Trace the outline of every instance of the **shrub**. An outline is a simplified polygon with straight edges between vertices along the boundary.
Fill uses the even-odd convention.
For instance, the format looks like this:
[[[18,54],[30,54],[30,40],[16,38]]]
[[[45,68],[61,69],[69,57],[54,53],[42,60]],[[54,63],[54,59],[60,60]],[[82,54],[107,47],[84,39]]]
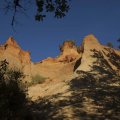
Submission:
[[[23,76],[24,76],[22,72],[16,70],[12,70],[8,69],[8,62],[5,60],[0,62],[0,119],[3,120],[8,120],[8,119],[10,120],[23,119],[25,114],[25,110],[27,101],[26,94],[27,90],[24,85],[23,86],[21,79],[22,81]]]
[[[109,43],[108,41],[107,46],[113,48],[114,47],[112,43],[110,41]]]
[[[42,76],[38,75],[34,75],[36,76],[32,76],[32,78],[31,82],[28,83],[28,86],[37,85],[35,84],[40,84],[44,83],[46,78]]]

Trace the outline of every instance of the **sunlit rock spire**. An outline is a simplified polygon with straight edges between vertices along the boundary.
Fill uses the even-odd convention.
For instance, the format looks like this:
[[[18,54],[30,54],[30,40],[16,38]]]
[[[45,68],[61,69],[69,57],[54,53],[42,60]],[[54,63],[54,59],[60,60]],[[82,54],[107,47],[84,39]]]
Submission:
[[[11,35],[5,43],[5,45],[11,46],[15,47],[20,48],[20,47],[17,42],[16,42],[12,36]]]

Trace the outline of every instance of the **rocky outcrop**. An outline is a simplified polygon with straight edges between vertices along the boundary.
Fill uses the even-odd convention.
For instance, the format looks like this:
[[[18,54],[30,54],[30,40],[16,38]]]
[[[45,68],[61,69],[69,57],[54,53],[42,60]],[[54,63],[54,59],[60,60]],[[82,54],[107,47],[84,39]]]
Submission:
[[[73,41],[68,41],[64,42],[60,48],[61,52],[59,56],[55,58],[48,57],[48,58],[39,62],[35,63],[31,61],[29,52],[22,50],[15,40],[11,37],[7,40],[5,44],[0,46],[0,60],[6,59],[12,67],[17,67],[22,70],[29,77],[28,81],[32,76],[37,75],[41,75],[47,78],[43,84],[39,84],[33,85],[28,88],[28,96],[34,101],[32,105],[27,108],[32,112],[32,116],[34,116],[34,119],[45,119],[43,120],[53,119],[60,120],[58,119],[73,120],[77,120],[81,119],[86,120],[103,120],[101,119],[119,120],[120,116],[120,74],[120,51],[100,44],[96,37],[91,34],[84,38],[81,46],[77,47]]]
[[[19,45],[17,43],[11,35],[11,38],[10,36],[4,45],[6,49],[9,45],[9,48],[11,46],[12,47],[21,49]]]
[[[2,45],[0,47],[0,60],[2,60],[6,59],[6,60],[9,64],[10,67],[15,69],[19,69],[23,71],[25,71],[23,72],[27,75],[32,73],[30,73],[30,68],[31,62],[30,53],[27,51],[22,50],[20,46],[18,44],[14,39],[13,37],[9,37],[7,41]]]
[[[9,37],[9,39],[4,44],[0,46],[0,60],[4,60],[5,59],[9,62],[11,67],[22,69],[26,76],[32,76],[38,74],[39,74],[46,77],[53,78],[65,79],[69,76],[73,76],[79,72],[82,71],[88,72],[88,71],[92,72],[94,67],[96,67],[96,69],[100,69],[101,65],[104,69],[109,69],[115,71],[120,71],[120,60],[119,62],[120,56],[120,51],[110,48],[106,46],[101,45],[97,39],[94,35],[90,34],[84,38],[82,43],[81,46],[76,46],[73,40],[65,41],[60,47],[60,55],[57,56],[59,57],[53,58],[49,57],[39,62],[35,63],[32,62],[30,57],[30,53],[27,51],[22,50],[21,48],[16,41],[15,41],[13,37]],[[104,67],[103,64],[103,63],[105,63]]]
[[[118,63],[120,63],[119,56],[120,58],[119,54],[120,56],[120,51],[114,49],[106,46],[101,45],[97,39],[94,35],[90,34],[91,35],[86,36],[83,40],[82,44],[83,50],[81,61],[81,63],[79,67],[78,67],[76,71],[92,71],[92,70],[94,66],[97,66],[104,67],[101,65],[106,64],[106,66],[104,65],[105,68],[103,69],[107,69],[107,67],[108,67],[116,71],[119,71],[120,69],[117,67],[119,66]],[[113,56],[113,60],[112,58]]]
[[[72,41],[68,41],[64,42],[60,48],[61,52],[59,56],[55,58],[48,57],[48,58],[36,63],[34,63],[31,61],[29,52],[22,50],[15,40],[11,37],[7,40],[5,44],[0,46],[0,60],[6,59],[9,63],[11,67],[15,68],[16,67],[22,70],[26,76],[25,80],[30,81],[33,76],[38,75],[42,76],[46,78],[45,82],[41,84],[35,84],[29,87],[28,88],[28,95],[34,103],[28,109],[33,112],[32,116],[36,119],[42,119],[46,120],[51,119],[62,119],[69,120],[90,119],[88,120],[97,119],[95,120],[104,119],[116,119],[116,120],[120,118],[120,87],[120,51],[100,44],[96,37],[93,35],[89,35],[84,38],[81,46],[77,47]]]
[[[77,52],[77,48],[74,42],[75,41],[68,40],[70,41],[66,41],[63,43],[64,44],[60,46],[61,53],[59,57],[57,58],[59,62],[71,62],[75,60],[79,55],[78,50]]]
[[[65,41],[60,47],[60,55],[58,57],[54,58],[49,57],[46,59],[41,61],[44,62],[57,63],[61,62],[62,63],[68,63],[73,61],[78,58],[78,57],[80,54],[78,51],[78,49],[74,42],[71,40],[67,41]]]
[[[21,64],[29,64],[31,62],[30,53],[21,49],[20,47],[14,39],[13,37],[9,37],[9,38],[5,43],[5,44],[0,46],[0,53],[1,53],[0,57],[1,59],[5,59],[9,62],[10,62],[11,65],[11,62],[15,62],[14,63],[16,66],[16,68],[18,64],[19,65],[21,66]]]
[[[87,36],[83,39],[82,45],[83,51],[81,61],[81,63],[77,70],[81,70],[88,71],[91,69],[91,65],[96,61],[96,60],[97,59],[92,57],[93,53],[92,50],[95,49],[99,51],[99,50],[101,46],[100,44],[94,35],[91,34]]]
[[[46,77],[53,78],[58,78],[62,79],[69,75],[73,74],[75,62],[79,57],[80,54],[78,53],[77,48],[71,41],[67,41],[63,43],[61,52],[59,56],[55,58],[48,57],[48,58],[41,61],[37,63],[33,63],[31,60],[30,55],[31,54],[27,51],[22,50],[20,46],[18,44],[14,39],[13,37],[9,37],[5,44],[1,45],[0,48],[0,60],[2,60],[6,59],[9,63],[10,67],[20,69],[21,69],[27,77],[28,75],[30,80],[30,76],[33,76],[39,74]],[[62,73],[62,77],[61,75]]]

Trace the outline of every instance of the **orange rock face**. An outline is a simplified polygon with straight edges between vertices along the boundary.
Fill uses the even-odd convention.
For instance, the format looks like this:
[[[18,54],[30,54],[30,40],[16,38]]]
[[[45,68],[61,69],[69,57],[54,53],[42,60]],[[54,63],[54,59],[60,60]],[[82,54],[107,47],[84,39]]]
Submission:
[[[57,58],[53,58],[49,57],[41,61],[42,62],[54,63],[59,62],[55,59]]]
[[[8,47],[6,46],[12,46],[20,49],[20,47],[14,39],[13,37],[9,37],[4,46]]]
[[[60,49],[61,51],[60,55],[58,57],[54,58],[49,57],[41,62],[57,63],[61,62],[64,63],[68,63],[73,61],[77,58],[79,58],[77,57],[81,54],[79,52],[78,54],[77,48],[73,42],[71,41],[68,41],[64,42]]]
[[[19,54],[21,62],[21,63],[25,63],[30,64],[31,60],[30,57],[30,53],[26,51],[20,50]]]
[[[74,61],[79,55],[78,50],[77,52],[77,48],[74,43],[75,42],[70,41],[66,41],[66,43],[65,41],[61,47],[61,53],[59,57],[56,59],[60,62],[63,62],[68,63]]]
[[[6,59],[11,65],[12,66],[17,66],[15,67],[21,66],[27,64],[29,64],[31,61],[29,52],[22,50],[15,40],[14,39],[13,37],[9,37],[9,38],[5,43],[5,44],[0,46],[0,58],[1,60]]]
[[[0,60],[4,60],[5,58],[10,64],[12,68],[16,67],[23,70],[24,74],[28,76],[33,76],[37,74],[42,75],[46,77],[52,78],[56,78],[65,79],[67,75],[72,75],[72,74],[77,72],[78,71],[90,71],[93,65],[97,65],[96,60],[98,60],[100,54],[102,56],[102,60],[104,59],[109,66],[113,69],[117,71],[120,71],[119,59],[120,57],[120,51],[110,48],[106,46],[101,45],[94,35],[89,35],[84,38],[81,46],[79,46],[77,47],[74,42],[75,41],[65,41],[60,47],[60,54],[58,57],[54,58],[49,57],[37,63],[33,63],[31,60],[30,53],[27,51],[22,50],[21,48],[14,39],[13,37],[9,37],[5,44],[1,45],[0,46]],[[114,60],[112,55],[114,55],[114,58],[116,58],[116,60]],[[97,54],[98,56],[98,58],[94,56]],[[79,47],[79,51],[78,52],[78,47]],[[99,62],[101,59],[98,61]]]

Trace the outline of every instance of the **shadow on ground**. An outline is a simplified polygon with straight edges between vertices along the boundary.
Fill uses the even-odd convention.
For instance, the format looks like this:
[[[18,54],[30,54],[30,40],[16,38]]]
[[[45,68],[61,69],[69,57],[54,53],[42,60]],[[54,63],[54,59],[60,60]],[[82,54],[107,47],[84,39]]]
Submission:
[[[34,120],[70,120],[68,119],[75,120],[120,120],[120,85],[118,85],[120,82],[120,78],[116,71],[112,69],[107,60],[104,59],[104,55],[105,53],[99,51],[93,50],[92,49],[93,54],[92,57],[98,58],[92,67],[92,70],[88,72],[81,71],[77,71],[77,73],[80,76],[76,78],[67,83],[69,86],[69,90],[67,90],[71,92],[71,95],[66,97],[61,94],[53,95],[55,96],[50,96],[43,98],[41,98],[29,106],[33,116]],[[112,59],[109,57],[111,57],[108,53],[107,57],[108,56],[111,60],[111,63],[116,65],[120,63],[116,57]],[[57,99],[61,97],[61,95],[63,99]],[[118,57],[115,53],[113,55]]]

